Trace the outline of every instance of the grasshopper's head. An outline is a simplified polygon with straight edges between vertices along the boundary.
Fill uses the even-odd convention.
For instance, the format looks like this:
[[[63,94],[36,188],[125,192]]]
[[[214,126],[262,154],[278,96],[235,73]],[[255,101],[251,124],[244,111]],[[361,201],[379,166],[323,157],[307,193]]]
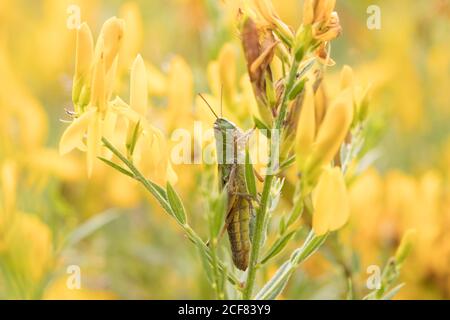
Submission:
[[[237,126],[230,121],[222,117],[218,117],[214,123],[213,127],[214,131],[214,138],[215,136],[217,155],[218,163],[223,164],[228,164],[233,162],[234,153],[230,153],[225,151],[233,145],[234,137],[238,130]],[[227,157],[232,157],[228,160]]]
[[[216,139],[216,141],[220,141],[225,142],[229,139],[231,139],[236,133],[240,131],[238,127],[232,122],[224,118],[221,118],[221,117],[216,119],[213,126],[214,130],[214,135]]]

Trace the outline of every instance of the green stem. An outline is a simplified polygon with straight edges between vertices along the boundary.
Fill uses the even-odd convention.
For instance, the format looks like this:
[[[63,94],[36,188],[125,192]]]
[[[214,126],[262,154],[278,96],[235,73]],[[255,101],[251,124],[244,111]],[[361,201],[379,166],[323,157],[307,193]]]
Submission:
[[[254,238],[253,236],[252,244],[248,274],[246,284],[244,291],[243,298],[247,300],[251,298],[255,280],[256,276],[257,264],[259,257],[262,241],[262,236],[264,232],[264,222],[267,209],[268,201],[273,180],[274,176],[269,174],[265,179],[261,200],[261,204],[258,211],[256,216]]]

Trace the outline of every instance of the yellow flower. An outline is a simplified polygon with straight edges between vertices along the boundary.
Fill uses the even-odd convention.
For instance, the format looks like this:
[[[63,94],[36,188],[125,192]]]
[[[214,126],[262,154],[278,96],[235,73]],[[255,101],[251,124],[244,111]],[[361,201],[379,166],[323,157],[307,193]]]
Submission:
[[[217,107],[218,112],[220,105],[223,108],[222,113],[231,119],[230,120],[240,125],[247,125],[252,119],[252,115],[258,116],[259,113],[257,109],[256,101],[253,95],[251,84],[247,74],[242,75],[239,80],[237,73],[237,55],[234,46],[230,43],[226,43],[222,48],[217,59],[209,63],[207,70],[208,82],[212,95],[205,95],[210,104]],[[200,100],[198,110],[204,110],[204,102]],[[210,119],[209,116],[205,119]]]
[[[305,0],[303,10],[303,23],[305,26],[326,21],[330,18],[335,6],[336,0]]]
[[[145,63],[139,54],[135,59],[131,68],[130,83],[130,101],[129,105],[118,97],[112,102],[111,113],[124,116],[127,121],[126,136],[126,145],[128,156],[137,167],[150,176],[153,181],[162,182],[170,181],[173,185],[177,180],[177,177],[168,159],[168,152],[167,143],[162,132],[151,124],[147,119],[148,103],[148,75]]]
[[[105,72],[109,71],[117,57],[121,46],[124,33],[124,20],[113,17],[105,22],[102,27],[99,38],[103,41],[97,41],[96,51],[103,53],[105,61]]]
[[[263,18],[267,22],[276,27],[279,32],[288,39],[293,39],[293,33],[291,29],[280,19],[273,6],[271,0],[253,0],[256,8],[258,12]]]
[[[335,99],[326,112],[325,117],[319,129],[311,152],[311,156],[308,158],[305,171],[313,171],[330,162],[338,151],[348,132],[353,119],[353,108],[351,96],[349,89],[346,89]]]
[[[313,205],[314,209],[312,226],[314,231],[317,235],[322,235],[330,231],[334,231],[342,227],[347,221],[350,214],[349,201],[344,179],[343,175],[338,167],[324,169],[320,177],[316,188],[313,193]]]
[[[103,26],[98,40],[96,45],[91,78],[92,78],[89,105],[85,108],[75,108],[83,113],[76,114],[77,118],[69,126],[62,135],[59,146],[60,154],[65,154],[76,148],[87,152],[87,165],[88,175],[91,175],[95,158],[100,154],[101,148],[101,139],[103,135],[111,132],[115,122],[116,117],[108,111],[108,101],[112,92],[113,84],[117,62],[117,57],[123,35],[123,21],[114,17],[107,20]],[[90,64],[86,59],[90,57],[89,50],[90,45],[89,34],[89,30],[86,25],[79,30],[80,38],[84,44],[76,47],[80,50],[78,57],[81,59],[76,71],[80,73],[80,69],[86,71],[86,66]]]

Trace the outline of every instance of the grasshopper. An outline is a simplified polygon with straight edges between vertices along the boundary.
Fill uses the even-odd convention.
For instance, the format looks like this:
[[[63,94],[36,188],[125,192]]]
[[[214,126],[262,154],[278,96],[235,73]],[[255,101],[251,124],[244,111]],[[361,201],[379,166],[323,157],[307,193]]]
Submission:
[[[212,112],[216,118],[213,126],[216,143],[219,177],[219,189],[227,191],[227,208],[225,224],[220,236],[227,230],[232,254],[232,259],[235,266],[244,272],[247,268],[249,263],[250,249],[251,245],[250,238],[250,222],[254,215],[254,211],[252,203],[252,197],[248,194],[245,179],[245,150],[245,146],[252,131],[248,132],[244,132],[232,122],[224,118],[217,115],[207,101],[200,95]]]

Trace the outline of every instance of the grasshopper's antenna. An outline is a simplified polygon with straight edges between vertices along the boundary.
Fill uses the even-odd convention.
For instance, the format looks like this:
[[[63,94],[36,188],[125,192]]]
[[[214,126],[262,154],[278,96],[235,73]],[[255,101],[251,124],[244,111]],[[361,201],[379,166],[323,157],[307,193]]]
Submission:
[[[223,116],[223,107],[222,109],[223,105],[223,84],[221,84],[220,99],[220,114],[222,118]]]
[[[199,95],[209,108],[210,110],[214,115],[217,119],[219,118],[211,106],[208,102],[203,96],[203,95],[199,93],[198,95]]]

